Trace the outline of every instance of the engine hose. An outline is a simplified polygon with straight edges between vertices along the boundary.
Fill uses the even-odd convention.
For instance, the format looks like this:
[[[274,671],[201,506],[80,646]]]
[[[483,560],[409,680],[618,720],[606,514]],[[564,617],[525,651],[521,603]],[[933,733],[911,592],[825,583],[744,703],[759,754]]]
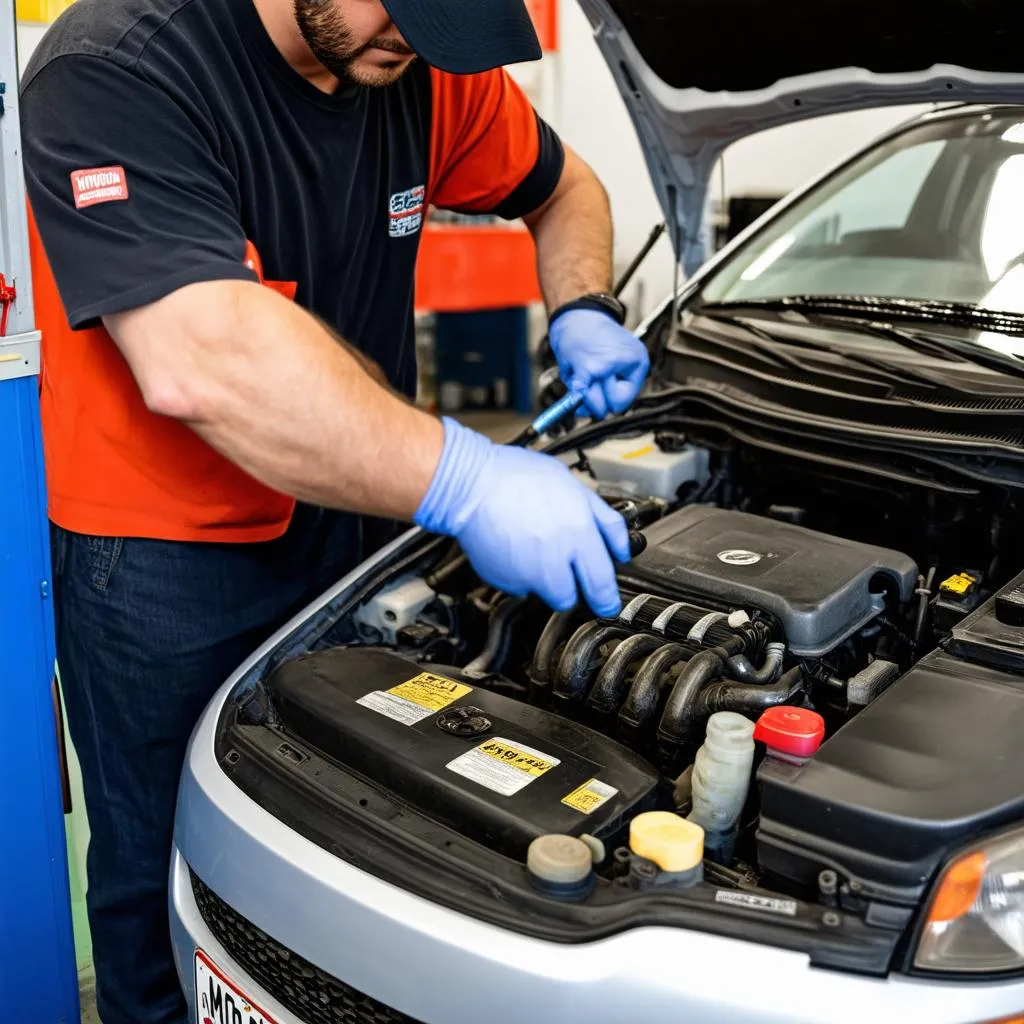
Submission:
[[[697,702],[699,717],[703,719],[717,712],[726,710],[748,715],[757,714],[769,708],[788,703],[800,693],[804,686],[803,673],[799,667],[794,667],[785,673],[777,682],[767,685],[760,685],[728,681],[716,682],[704,689]]]
[[[691,658],[694,652],[679,644],[668,643],[647,658],[637,672],[626,700],[619,711],[618,720],[623,733],[631,737],[639,733],[656,715],[660,698],[662,677],[675,665]]]
[[[632,630],[597,620],[582,625],[572,636],[564,648],[555,674],[554,687],[554,698],[568,702],[575,702],[584,697],[594,668],[594,661],[599,648],[610,641],[625,639],[633,634]]]
[[[631,665],[641,658],[645,657],[665,644],[664,638],[642,633],[627,638],[619,644],[601,669],[587,700],[588,708],[600,714],[614,713],[622,702],[626,685],[626,675]]]
[[[732,678],[747,683],[761,685],[773,683],[777,678],[782,667],[785,651],[785,645],[781,643],[771,643],[767,645],[764,663],[760,669],[756,669],[747,657],[743,654],[735,655],[727,661],[727,670]]]
[[[550,696],[553,675],[557,667],[555,660],[556,653],[572,630],[577,614],[576,609],[564,612],[557,612],[551,615],[542,632],[535,650],[529,674],[532,696],[537,703],[545,704]]]
[[[500,671],[507,656],[512,624],[518,613],[522,610],[526,599],[522,597],[506,597],[498,603],[489,616],[487,638],[484,648],[476,658],[465,666],[463,670],[467,675],[478,677]]]
[[[698,699],[705,686],[721,675],[729,659],[743,650],[744,642],[741,637],[734,637],[718,647],[703,651],[692,658],[675,682],[658,726],[659,749],[667,760],[673,759],[690,737],[695,723],[701,714]]]

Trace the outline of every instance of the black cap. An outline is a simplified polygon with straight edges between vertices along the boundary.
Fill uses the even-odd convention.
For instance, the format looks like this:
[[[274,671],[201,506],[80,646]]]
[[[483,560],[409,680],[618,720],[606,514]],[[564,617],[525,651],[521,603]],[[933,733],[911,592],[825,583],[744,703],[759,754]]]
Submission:
[[[533,23],[523,0],[382,0],[384,6],[407,43],[424,61],[440,70],[456,74],[472,74],[505,65],[540,59],[542,52]]]

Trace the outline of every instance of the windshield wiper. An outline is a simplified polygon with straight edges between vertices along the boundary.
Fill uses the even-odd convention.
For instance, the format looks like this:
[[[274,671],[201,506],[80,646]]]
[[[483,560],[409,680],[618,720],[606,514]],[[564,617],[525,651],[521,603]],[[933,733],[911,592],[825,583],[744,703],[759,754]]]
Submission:
[[[732,315],[744,308],[776,312],[793,311],[854,322],[865,331],[887,338],[915,351],[941,359],[955,358],[1014,376],[1024,377],[1024,362],[1014,356],[988,349],[974,342],[938,333],[934,329],[926,331],[902,329],[892,321],[909,321],[935,328],[950,326],[980,329],[1008,335],[1024,335],[1024,315],[1001,311],[989,311],[967,303],[945,303],[922,300],[848,296],[790,296],[772,299],[754,299],[705,304],[695,310],[707,315],[720,313]]]
[[[862,354],[839,350],[828,344],[803,338],[795,339],[773,334],[769,328],[751,323],[749,318],[724,312],[721,305],[706,305],[694,311],[709,319],[742,329],[752,334],[758,340],[747,343],[756,349],[802,372],[812,372],[840,377],[844,375],[820,366],[809,367],[779,348],[783,346],[839,356],[845,362],[855,364],[871,371],[886,382],[923,385],[933,389],[937,386],[933,379],[911,367],[895,366],[885,360]]]
[[[787,310],[872,316],[887,319],[899,319],[989,330],[1009,335],[1024,336],[1024,315],[1008,311],[989,310],[974,304],[919,299],[847,295],[799,295],[765,299],[749,299],[706,304],[704,308],[728,310],[751,307],[779,311]]]

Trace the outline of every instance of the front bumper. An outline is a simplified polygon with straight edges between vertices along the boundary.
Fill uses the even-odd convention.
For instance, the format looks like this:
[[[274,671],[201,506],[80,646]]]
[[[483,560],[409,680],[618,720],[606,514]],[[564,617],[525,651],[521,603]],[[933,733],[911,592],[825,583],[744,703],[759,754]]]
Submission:
[[[218,715],[231,687],[228,682],[205,712],[190,743],[180,787],[171,882],[172,935],[180,977],[190,1002],[194,999],[193,962],[195,948],[202,948],[281,1024],[304,1022],[272,970],[265,986],[248,972],[211,930],[197,904],[189,870],[241,919],[340,984],[350,1002],[367,996],[383,1009],[325,1018],[338,1021],[401,1020],[400,1013],[424,1024],[476,1024],[497,1012],[506,1020],[585,1020],[618,1024],[642,1020],[654,1024],[690,1019],[712,1024],[812,1024],[907,1019],[954,1024],[992,1020],[1024,1008],[1024,981],[995,984],[945,983],[896,977],[880,981],[811,967],[806,955],[682,929],[642,927],[591,943],[562,945],[521,936],[420,898],[356,868],[298,835],[242,793],[215,762],[214,737]]]

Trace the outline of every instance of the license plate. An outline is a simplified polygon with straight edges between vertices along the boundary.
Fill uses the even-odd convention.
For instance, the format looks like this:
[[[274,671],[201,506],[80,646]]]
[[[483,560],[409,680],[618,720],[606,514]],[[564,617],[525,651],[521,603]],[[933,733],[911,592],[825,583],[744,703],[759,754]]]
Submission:
[[[224,974],[201,949],[195,952],[195,979],[197,1016],[199,1024],[278,1024],[271,1016],[263,1011],[233,982]]]

